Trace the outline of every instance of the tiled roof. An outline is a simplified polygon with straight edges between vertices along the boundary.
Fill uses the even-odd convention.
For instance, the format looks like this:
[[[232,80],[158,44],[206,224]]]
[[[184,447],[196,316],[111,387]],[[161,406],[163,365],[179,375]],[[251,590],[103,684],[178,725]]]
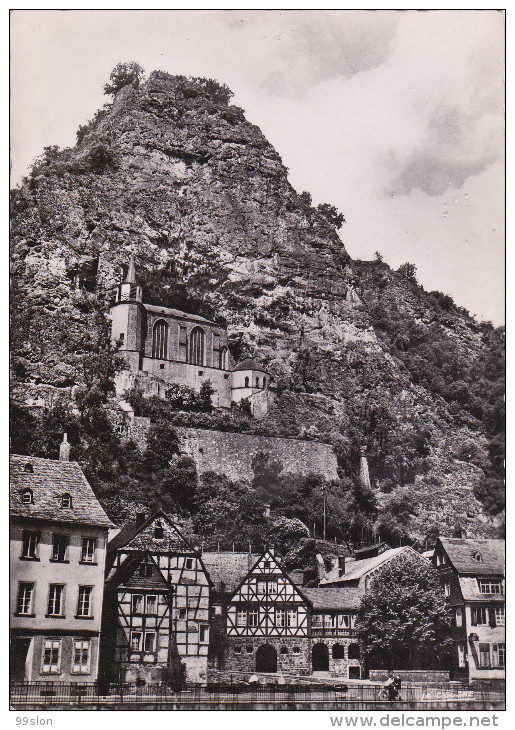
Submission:
[[[472,600],[479,603],[504,603],[506,598],[504,593],[500,594],[484,594],[480,592],[478,581],[478,577],[466,576],[459,576],[459,582],[462,595],[464,600]]]
[[[356,560],[348,563],[344,576],[331,578],[320,582],[321,585],[336,584],[340,584],[352,581],[357,581],[368,572],[373,569],[404,552],[418,554],[409,547],[406,546],[402,547],[389,549],[377,556],[360,560]]]
[[[206,570],[214,584],[215,590],[231,592],[236,588],[259,559],[260,554],[225,552],[203,552],[201,557]]]
[[[105,527],[112,527],[113,524],[103,509],[83,473],[78,463],[69,461],[60,461],[21,455],[10,455],[10,517],[26,517]],[[33,495],[33,504],[22,504],[22,492],[31,488]],[[72,508],[61,508],[61,496],[66,493],[71,496]],[[26,468],[29,463],[32,470]]]
[[[310,602],[314,609],[337,609],[358,610],[364,593],[361,589],[353,587],[320,587],[318,588],[302,588],[302,592]]]
[[[236,364],[232,371],[243,371],[250,370],[263,372],[267,374],[267,370],[253,358],[246,358]]]
[[[162,306],[154,305],[143,303],[143,305],[146,310],[155,314],[162,314],[192,321],[196,321],[216,326],[224,330],[227,328],[223,325],[212,321],[198,315],[188,313],[175,309]]]
[[[443,537],[439,539],[448,556],[450,561],[458,573],[477,575],[503,575],[505,566],[505,541],[498,539],[445,538]],[[482,559],[479,563],[473,556],[480,553]]]
[[[195,550],[182,535],[171,519],[160,509],[141,522],[131,522],[124,525],[118,534],[111,539],[108,544],[108,552],[124,547],[136,550],[147,550],[154,552],[184,551],[194,553]],[[154,539],[152,526],[155,521],[164,522],[163,529],[163,539]]]

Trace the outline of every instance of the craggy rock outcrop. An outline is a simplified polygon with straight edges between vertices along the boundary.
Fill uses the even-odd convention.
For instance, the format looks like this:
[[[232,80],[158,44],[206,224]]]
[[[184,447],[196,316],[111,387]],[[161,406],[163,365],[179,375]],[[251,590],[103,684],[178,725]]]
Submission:
[[[121,268],[134,251],[145,292],[160,291],[170,304],[188,301],[200,311],[226,319],[235,355],[247,350],[266,363],[275,380],[275,395],[267,425],[281,435],[298,435],[310,429],[346,453],[350,433],[372,402],[388,402],[392,420],[400,428],[427,429],[430,433],[426,467],[403,490],[411,492],[420,508],[412,523],[420,534],[436,523],[447,535],[459,524],[470,534],[489,534],[492,528],[471,491],[482,474],[481,466],[464,459],[462,443],[473,440],[482,455],[487,447],[477,422],[458,423],[443,401],[413,382],[408,371],[375,331],[368,308],[383,295],[392,296],[413,318],[438,320],[438,316],[389,273],[382,293],[367,278],[365,268],[351,261],[333,225],[290,186],[280,157],[257,127],[246,121],[242,110],[219,99],[201,84],[155,71],[139,89],[124,87],[111,106],[82,131],[74,150],[49,150],[13,197],[13,370],[15,398],[35,404],[41,396],[70,394],[82,378],[81,358],[98,346],[102,318],[111,287],[119,280]],[[470,318],[453,315],[443,324],[450,338],[474,359],[482,348],[481,337]],[[380,496],[386,504],[393,490]]]

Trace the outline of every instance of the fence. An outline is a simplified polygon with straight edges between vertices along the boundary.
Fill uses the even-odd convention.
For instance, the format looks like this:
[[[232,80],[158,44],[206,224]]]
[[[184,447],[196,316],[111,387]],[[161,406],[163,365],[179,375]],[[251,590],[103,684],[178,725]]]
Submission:
[[[136,705],[144,706],[148,709],[156,708],[183,709],[243,709],[251,707],[258,709],[287,709],[295,707],[301,709],[434,709],[455,706],[465,709],[500,709],[504,703],[504,693],[500,691],[475,689],[465,686],[408,684],[402,687],[399,698],[394,701],[388,701],[382,685],[367,683],[340,683],[331,686],[308,681],[298,684],[251,684],[241,681],[231,683],[210,683],[206,685],[189,685],[180,692],[175,692],[165,685],[112,684],[106,694],[101,694],[96,683],[31,682],[11,685],[11,704],[16,709],[26,709],[30,707],[42,709],[90,708],[94,705],[105,707]]]

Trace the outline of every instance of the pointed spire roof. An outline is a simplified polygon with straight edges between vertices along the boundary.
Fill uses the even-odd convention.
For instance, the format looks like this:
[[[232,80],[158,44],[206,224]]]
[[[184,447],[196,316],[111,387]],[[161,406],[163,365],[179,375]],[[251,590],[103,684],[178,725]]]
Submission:
[[[134,255],[135,254],[131,253],[129,265],[125,281],[125,283],[136,284],[135,263]]]

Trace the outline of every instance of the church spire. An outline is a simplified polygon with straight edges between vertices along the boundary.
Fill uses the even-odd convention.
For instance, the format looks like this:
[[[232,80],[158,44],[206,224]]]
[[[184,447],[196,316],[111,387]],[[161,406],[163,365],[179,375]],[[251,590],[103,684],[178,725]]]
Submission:
[[[135,254],[131,253],[129,265],[125,281],[125,283],[136,284],[135,263],[134,255]]]

